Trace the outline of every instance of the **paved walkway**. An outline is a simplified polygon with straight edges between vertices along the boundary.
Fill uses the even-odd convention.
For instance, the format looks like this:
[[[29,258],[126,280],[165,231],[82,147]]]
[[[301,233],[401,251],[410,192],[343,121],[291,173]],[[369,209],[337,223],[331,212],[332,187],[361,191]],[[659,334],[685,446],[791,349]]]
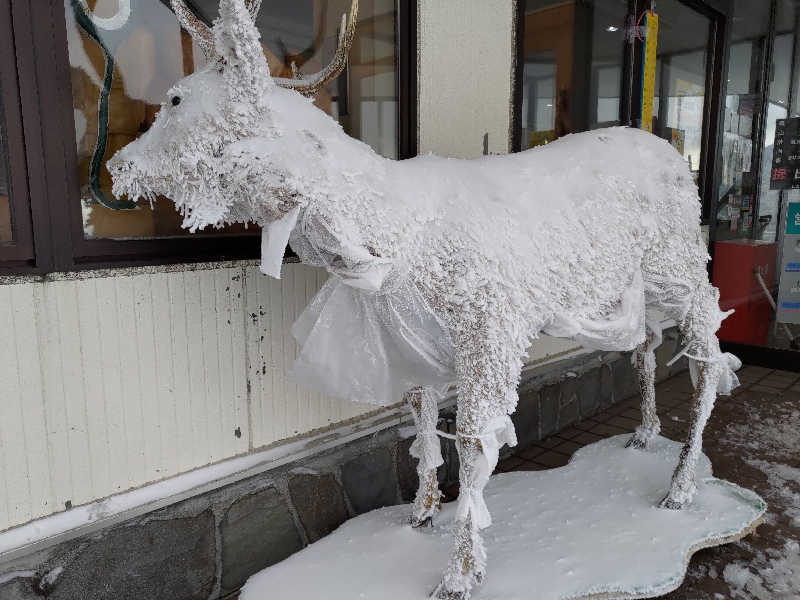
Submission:
[[[777,600],[800,598],[800,407],[800,374],[748,366],[738,372],[742,385],[732,396],[719,398],[704,437],[704,451],[712,461],[715,476],[729,480],[759,493],[769,504],[767,518],[756,534],[736,543],[695,553],[691,562],[688,575],[682,587],[663,598],[671,600],[716,600],[739,599]],[[576,449],[605,437],[633,431],[640,421],[638,398],[633,398],[536,444],[523,448],[497,466],[500,471],[538,470],[563,466]],[[657,385],[657,402],[662,425],[662,436],[683,441],[687,435],[691,383],[687,372]]]

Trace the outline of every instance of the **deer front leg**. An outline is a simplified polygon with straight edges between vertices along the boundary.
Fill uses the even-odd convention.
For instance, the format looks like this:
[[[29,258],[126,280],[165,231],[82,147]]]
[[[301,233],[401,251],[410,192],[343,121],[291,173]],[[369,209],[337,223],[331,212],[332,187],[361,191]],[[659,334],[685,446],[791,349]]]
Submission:
[[[499,309],[496,317],[471,313],[475,320],[463,319],[459,322],[460,329],[454,337],[458,397],[456,423],[456,443],[459,456],[459,476],[460,490],[455,519],[455,545],[441,581],[431,596],[440,600],[467,600],[474,585],[479,583],[485,578],[487,555],[480,531],[491,525],[491,516],[484,500],[483,491],[498,462],[500,448],[504,445],[514,446],[517,442],[513,424],[509,416],[515,410],[518,398],[516,393],[525,347],[506,337],[506,333],[514,330],[514,323],[502,320],[509,314]],[[493,302],[502,297],[499,293],[491,296]]]
[[[653,341],[655,336],[652,331],[648,330],[647,337],[644,343],[637,347],[634,352],[633,359],[641,395],[641,406],[642,420],[641,424],[625,446],[640,449],[644,449],[649,441],[660,433],[661,427],[656,409],[655,394],[655,380],[656,362]]]
[[[478,526],[486,526],[483,515],[475,514],[477,505],[480,512],[485,511],[483,500],[483,489],[489,477],[484,475],[479,462],[483,460],[481,442],[476,438],[457,433],[457,444],[460,462],[459,475],[460,484],[459,505],[455,536],[455,546],[442,580],[432,597],[438,600],[468,600],[473,585],[481,583],[485,574],[486,552]]]
[[[432,524],[433,516],[440,510],[441,500],[441,493],[438,486],[437,468],[444,462],[437,432],[438,406],[436,397],[430,389],[420,387],[410,390],[405,396],[413,416],[417,431],[416,438],[410,449],[410,454],[417,459],[417,470],[419,482],[410,520],[413,528]]]

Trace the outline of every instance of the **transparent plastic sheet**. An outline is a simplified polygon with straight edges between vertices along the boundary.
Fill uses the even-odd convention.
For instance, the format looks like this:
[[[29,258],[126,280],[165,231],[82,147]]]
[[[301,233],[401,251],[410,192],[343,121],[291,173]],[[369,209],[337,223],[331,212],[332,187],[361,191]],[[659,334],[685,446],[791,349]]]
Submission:
[[[501,415],[490,420],[476,437],[480,442],[482,450],[478,459],[474,464],[473,478],[468,487],[462,487],[460,491],[456,513],[457,520],[464,521],[471,515],[475,528],[484,529],[490,526],[492,522],[491,515],[484,499],[483,490],[498,462],[500,448],[506,444],[510,447],[516,446],[517,440],[515,429],[510,417],[506,415]]]
[[[349,285],[338,276],[332,275],[293,326],[292,332],[302,349],[290,376],[299,383],[309,385],[328,395],[353,401],[384,405],[398,402],[406,391],[417,386],[430,386],[441,390],[447,388],[455,379],[452,363],[453,350],[447,330],[430,309],[414,283],[406,278],[389,292],[369,293]]]
[[[262,236],[261,272],[279,278],[283,249],[288,240],[305,263],[326,268],[331,276],[293,325],[292,332],[301,349],[290,375],[293,380],[327,395],[351,401],[387,405],[398,402],[406,391],[417,386],[434,387],[437,394],[443,394],[456,378],[453,366],[453,349],[448,330],[432,310],[407,272],[389,260],[374,256],[367,251],[359,239],[353,239],[309,207],[301,212],[293,211],[284,218],[265,226]]]
[[[443,390],[457,379],[453,367],[453,348],[447,328],[429,306],[404,266],[370,254],[357,233],[320,215],[311,205],[301,212],[288,241],[305,263],[325,268],[332,276],[297,320],[291,332],[302,349],[292,371],[292,378],[328,395],[354,401],[385,405],[398,402],[404,392],[415,386],[430,386]],[[617,306],[597,320],[556,318],[546,330],[548,334],[572,338],[592,348],[605,349],[634,348],[644,338],[645,290],[641,271],[633,268],[630,285]],[[286,237],[286,226],[276,226],[274,234],[282,240]],[[280,247],[265,237],[271,248]],[[295,215],[290,215],[286,222],[295,222]]]
[[[304,263],[325,268],[332,276],[293,325],[292,332],[302,350],[290,375],[294,380],[328,395],[352,401],[386,405],[398,402],[406,391],[416,386],[429,386],[443,391],[457,379],[453,367],[453,345],[446,327],[425,300],[405,265],[372,253],[356,231],[319,213],[312,205],[290,213],[284,218],[265,227],[262,243],[262,271],[273,276],[278,275],[282,249],[287,239]],[[696,291],[693,286],[672,279],[654,280],[650,273],[646,283],[641,269],[633,267],[629,287],[622,294],[618,303],[596,318],[569,318],[558,314],[544,330],[549,335],[574,339],[588,348],[603,350],[633,349],[645,339],[646,304],[652,297],[675,318],[681,320],[686,316]],[[692,375],[697,375],[696,361],[721,362],[725,366],[719,385],[719,393],[727,394],[739,384],[734,371],[738,366],[738,358],[720,353],[715,340],[693,340],[691,348],[703,341],[707,356],[689,356]],[[710,328],[712,337],[725,315],[715,305],[716,317]]]
[[[598,350],[612,350],[633,349],[644,341],[645,335],[645,288],[641,269],[635,268],[632,274],[631,284],[623,293],[618,304],[600,319],[594,320],[559,316],[544,328],[544,333],[556,337],[573,339],[584,346]]]
[[[723,320],[733,313],[733,310],[723,311],[718,307],[719,291],[713,290],[713,297],[709,300],[705,339],[701,336],[697,339],[689,339],[681,351],[668,362],[668,367],[684,356],[688,358],[690,375],[694,387],[696,388],[699,374],[699,362],[718,363],[722,368],[716,391],[718,395],[730,395],[740,384],[736,372],[743,364],[734,354],[721,352],[716,334]],[[659,293],[666,301],[662,300],[662,305],[666,304],[675,320],[684,320],[690,308],[694,292],[691,287],[682,282],[671,282],[661,281],[649,288],[649,293]]]
[[[739,387],[740,383],[735,373],[742,365],[740,359],[731,353],[720,353],[710,359],[705,359],[701,360],[689,357],[690,376],[694,387],[696,388],[699,375],[699,362],[721,363],[722,367],[722,371],[717,386],[717,394],[722,395],[730,395],[733,390]]]

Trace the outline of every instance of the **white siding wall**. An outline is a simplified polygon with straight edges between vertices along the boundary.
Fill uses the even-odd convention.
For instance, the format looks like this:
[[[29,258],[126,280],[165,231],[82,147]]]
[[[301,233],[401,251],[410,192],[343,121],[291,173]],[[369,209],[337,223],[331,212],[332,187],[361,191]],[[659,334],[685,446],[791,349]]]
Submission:
[[[431,152],[452,157],[474,157],[482,154],[484,134],[488,133],[488,152],[505,153],[509,151],[509,134],[512,93],[512,73],[514,57],[514,0],[419,0],[419,62],[418,66],[419,120],[419,152]]]
[[[0,285],[0,530],[64,509],[66,502],[78,505],[233,456],[368,412],[372,407],[331,400],[289,384],[285,375],[297,350],[288,328],[324,280],[324,272],[299,265],[285,265],[283,281],[263,277],[254,266],[129,274]]]
[[[310,301],[328,277],[325,271],[298,264],[283,265],[282,277],[280,281],[261,275],[257,267],[253,266],[246,269],[247,292],[246,305],[248,364],[251,389],[251,412],[252,446],[256,448],[353,418],[374,410],[375,406],[344,402],[326,397],[290,382],[286,376],[299,350],[289,330],[296,318]]]

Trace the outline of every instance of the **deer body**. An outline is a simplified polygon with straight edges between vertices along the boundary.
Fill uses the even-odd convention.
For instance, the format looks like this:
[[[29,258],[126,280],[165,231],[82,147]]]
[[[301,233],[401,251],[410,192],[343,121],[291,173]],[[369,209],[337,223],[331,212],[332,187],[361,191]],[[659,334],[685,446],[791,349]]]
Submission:
[[[654,350],[660,334],[647,309],[656,307],[679,323],[696,382],[692,431],[662,506],[677,509],[691,501],[703,429],[718,391],[726,393],[736,385],[736,359],[720,352],[715,333],[723,317],[706,273],[707,254],[700,233],[698,191],[682,158],[666,142],[637,130],[617,128],[567,136],[549,145],[510,156],[460,160],[427,155],[400,162],[382,158],[364,144],[345,135],[339,125],[283,82],[271,79],[251,17],[242,0],[223,0],[214,30],[217,61],[173,87],[150,132],[123,149],[109,162],[117,195],[173,197],[189,229],[235,221],[254,221],[265,227],[265,271],[276,276],[287,237],[303,262],[327,268],[332,277],[295,326],[311,356],[304,368],[337,378],[337,390],[350,399],[388,403],[404,391],[419,431],[411,452],[419,459],[420,488],[413,506],[413,524],[429,522],[439,508],[436,468],[442,462],[437,435],[436,384],[454,381],[458,394],[457,433],[461,488],[454,553],[434,597],[465,598],[484,575],[486,557],[479,531],[492,523],[482,492],[504,443],[516,443],[509,417],[517,403],[516,389],[527,347],[542,333],[573,338],[594,349],[634,350],[642,394],[643,422],[629,444],[641,449],[660,429],[654,406]],[[315,347],[327,347],[343,321],[359,332],[362,320],[373,326],[371,339],[337,339],[339,352],[313,355]],[[353,384],[371,367],[386,369],[368,385]],[[355,364],[336,360],[348,346],[359,359]],[[352,39],[352,22],[339,41]],[[197,35],[200,23],[183,23]]]

